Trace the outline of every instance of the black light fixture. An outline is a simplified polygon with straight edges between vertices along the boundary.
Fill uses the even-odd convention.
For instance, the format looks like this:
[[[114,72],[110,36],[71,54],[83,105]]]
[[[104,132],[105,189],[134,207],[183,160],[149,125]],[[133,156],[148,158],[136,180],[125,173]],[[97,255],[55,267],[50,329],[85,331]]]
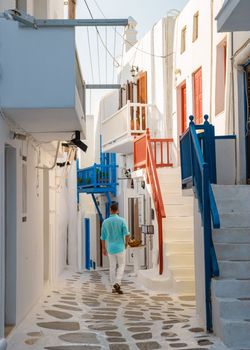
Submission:
[[[71,144],[72,143],[82,150],[82,151],[86,153],[87,152],[88,146],[84,143],[81,141],[80,135],[80,131],[75,131],[75,138],[71,140]]]

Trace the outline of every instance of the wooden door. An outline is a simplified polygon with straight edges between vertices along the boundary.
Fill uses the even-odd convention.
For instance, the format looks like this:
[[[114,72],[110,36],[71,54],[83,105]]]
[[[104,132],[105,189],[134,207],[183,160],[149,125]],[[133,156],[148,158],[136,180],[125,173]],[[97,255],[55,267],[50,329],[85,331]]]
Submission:
[[[187,127],[187,114],[186,97],[186,83],[184,83],[181,87],[181,133],[184,133],[186,131]]]
[[[147,72],[143,72],[138,76],[137,85],[137,102],[143,104],[147,104]],[[141,111],[142,115],[142,129],[146,130],[146,110],[144,106]],[[137,121],[139,124],[139,129],[140,127],[140,119],[139,121],[140,115],[140,111],[139,108],[137,114],[138,116]]]
[[[198,124],[202,124],[203,122],[203,115],[202,96],[203,98],[202,91],[202,67],[193,74],[194,94],[194,111],[195,123]]]

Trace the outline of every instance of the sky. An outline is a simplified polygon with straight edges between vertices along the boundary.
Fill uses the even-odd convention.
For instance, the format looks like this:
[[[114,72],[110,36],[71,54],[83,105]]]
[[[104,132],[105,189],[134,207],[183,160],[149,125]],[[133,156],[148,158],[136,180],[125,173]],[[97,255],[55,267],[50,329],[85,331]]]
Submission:
[[[116,71],[114,67],[114,63],[111,55],[117,57],[121,56],[122,52],[122,40],[120,36],[116,35],[113,27],[106,28],[99,28],[100,35],[104,43],[108,48],[111,54],[108,54],[96,32],[96,30],[93,26],[92,28],[77,28],[77,46],[82,70],[84,78],[87,83],[116,83]],[[165,16],[173,9],[181,10],[189,0],[86,0],[94,18],[103,18],[104,13],[106,18],[127,18],[131,15],[137,22],[138,39],[142,38],[153,26],[159,19]],[[97,100],[108,91],[102,91],[96,92],[92,91],[91,95],[87,93],[87,113],[91,113],[96,112]],[[77,18],[91,18],[84,0],[77,0]],[[122,36],[124,28],[115,28]],[[102,10],[103,14],[99,10]]]

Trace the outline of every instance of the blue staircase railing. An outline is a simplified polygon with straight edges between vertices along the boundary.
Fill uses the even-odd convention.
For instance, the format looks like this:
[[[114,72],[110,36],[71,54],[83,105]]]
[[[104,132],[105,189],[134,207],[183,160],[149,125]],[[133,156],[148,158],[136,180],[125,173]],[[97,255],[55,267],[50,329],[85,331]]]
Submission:
[[[187,185],[191,180],[193,185],[194,191],[198,201],[202,220],[204,237],[205,278],[206,318],[206,323],[207,331],[211,332],[213,327],[212,322],[211,287],[211,281],[213,277],[219,276],[219,268],[212,237],[212,222],[214,228],[220,228],[220,219],[211,183],[216,183],[216,164],[215,141],[214,127],[208,121],[208,115],[204,116],[205,121],[203,125],[195,125],[193,121],[194,117],[190,115],[190,122],[189,127],[185,133],[181,136],[180,141],[181,164],[182,184]]]

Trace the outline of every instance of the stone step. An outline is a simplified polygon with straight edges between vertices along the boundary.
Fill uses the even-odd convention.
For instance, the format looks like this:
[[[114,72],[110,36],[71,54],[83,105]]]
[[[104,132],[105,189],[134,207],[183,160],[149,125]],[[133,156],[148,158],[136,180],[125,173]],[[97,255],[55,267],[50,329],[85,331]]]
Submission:
[[[220,279],[213,279],[212,282],[212,289],[214,292],[215,296],[219,297],[232,298],[245,298],[250,296],[250,279],[246,280],[228,279],[222,279],[218,278]]]
[[[193,206],[192,204],[190,205],[164,205],[165,210],[167,217],[174,216],[192,216],[193,214]]]
[[[216,202],[219,213],[223,214],[224,213],[245,213],[250,211],[250,202],[249,200],[247,201],[243,199],[238,199],[230,198],[232,199],[227,198],[227,199],[220,200],[222,199],[216,199]]]
[[[233,261],[237,260],[241,261],[242,260],[244,261],[249,260],[250,262],[250,244],[236,244],[220,243],[216,243],[215,246],[216,254],[218,259],[221,260],[226,260]]]
[[[214,229],[213,232],[213,241],[216,243],[250,243],[250,228],[222,228],[220,229]]]
[[[181,187],[181,179],[180,174],[170,173],[162,173],[158,172],[158,176],[160,183],[168,183],[175,184]]]
[[[159,275],[159,273],[158,269],[151,269],[147,270],[139,270],[138,273],[138,282],[147,288],[154,291],[166,293],[166,290],[171,290],[172,288],[172,284],[173,282],[171,278],[167,277],[164,275]]]
[[[243,320],[250,319],[250,297],[249,300],[240,300],[232,298],[218,298],[217,296],[216,300],[219,310],[219,315],[221,318],[233,320]]]
[[[194,253],[194,245],[193,241],[189,240],[191,241],[164,241],[164,251],[168,252],[185,253],[185,252],[190,253]]]
[[[185,228],[167,227],[164,223],[163,227],[163,231],[164,241],[172,241],[189,240],[193,241],[193,236],[194,236],[192,228]]]
[[[229,214],[221,214],[220,217],[221,227],[224,228],[228,228],[226,227],[233,228],[249,228],[250,224],[249,215],[249,213],[233,213]]]
[[[157,171],[158,175],[163,175],[176,174],[180,176],[181,176],[181,171],[180,167],[168,167],[164,168],[158,168]]]
[[[194,254],[190,253],[170,253],[170,251],[167,255],[166,253],[167,263],[169,267],[169,268],[176,267],[193,267],[194,265]]]
[[[232,261],[218,260],[220,272],[220,277],[223,278],[227,278],[232,279],[230,278],[237,279],[250,279],[250,261]]]
[[[164,227],[164,233],[168,228],[170,229],[174,228],[175,229],[184,228],[189,229],[193,229],[194,224],[193,221],[193,216],[182,217],[176,216],[177,217],[171,216],[173,217],[167,217],[166,220],[165,218],[163,223]]]
[[[213,190],[216,200],[232,200],[232,199],[236,200],[247,201],[249,200],[250,192],[250,186],[246,185],[213,185]]]
[[[220,319],[219,321],[220,325],[219,326],[217,331],[216,329],[216,335],[219,335],[225,345],[231,349],[244,350],[249,350],[249,342],[250,326],[250,322],[242,320],[234,320]]]
[[[172,267],[171,269],[171,273],[173,277],[173,278],[178,279],[189,278],[193,278],[194,280],[194,266],[189,266],[191,267]]]
[[[180,196],[182,195],[182,190],[181,186],[180,186],[176,184],[168,183],[160,183],[161,192],[163,193],[170,194],[176,194]]]
[[[192,205],[193,207],[193,197],[187,196],[182,196],[182,193],[178,194],[170,194],[166,192],[164,193],[162,193],[162,194],[164,205]]]
[[[194,278],[190,277],[182,277],[181,279],[175,278],[173,281],[173,289],[175,293],[180,294],[189,294],[194,295],[195,293],[195,282]]]

